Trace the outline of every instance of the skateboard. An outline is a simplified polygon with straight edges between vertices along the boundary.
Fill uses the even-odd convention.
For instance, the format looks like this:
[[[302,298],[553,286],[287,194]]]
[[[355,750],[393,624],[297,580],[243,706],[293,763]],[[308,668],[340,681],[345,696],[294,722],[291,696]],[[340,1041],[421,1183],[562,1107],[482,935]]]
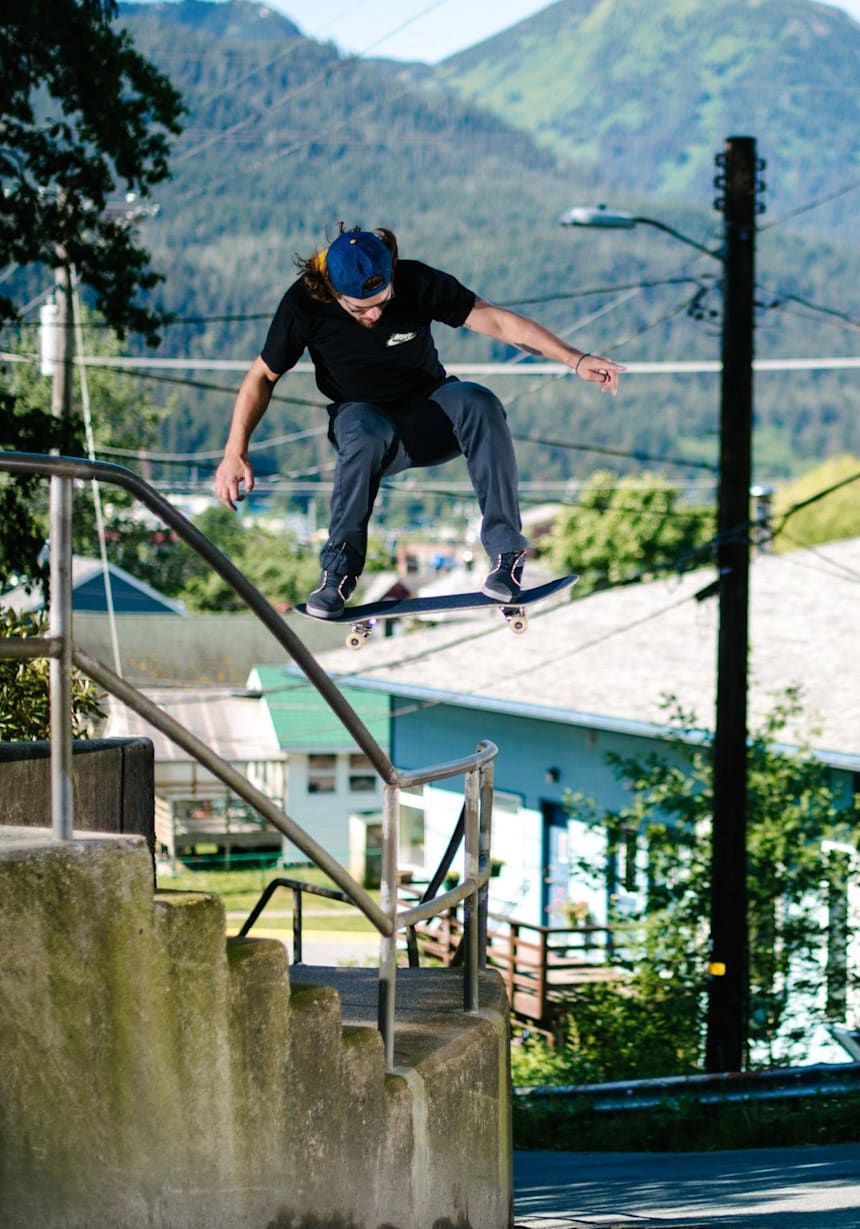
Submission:
[[[384,600],[344,609],[342,613],[334,618],[317,620],[334,624],[348,624],[352,627],[344,643],[354,650],[360,649],[371,633],[377,621],[405,617],[483,608],[498,607],[513,633],[522,634],[527,630],[528,622],[526,607],[545,599],[575,584],[579,578],[575,575],[569,575],[530,589],[522,590],[516,602],[508,604],[479,592]],[[296,611],[305,617],[319,619],[308,612],[305,603],[295,606]]]

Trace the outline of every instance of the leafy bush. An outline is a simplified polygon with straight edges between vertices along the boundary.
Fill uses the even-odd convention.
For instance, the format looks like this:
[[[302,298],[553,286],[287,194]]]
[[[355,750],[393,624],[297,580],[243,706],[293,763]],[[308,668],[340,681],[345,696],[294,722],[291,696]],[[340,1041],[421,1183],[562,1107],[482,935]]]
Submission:
[[[34,741],[50,739],[50,723],[49,658],[16,660],[0,658],[0,741]],[[77,670],[72,671],[72,733],[74,738],[84,738],[92,735],[96,723],[104,716],[100,694],[94,684]],[[10,609],[0,608],[0,638],[41,637],[48,634],[48,619],[42,614],[20,614]]]
[[[654,977],[643,965],[628,982],[587,984],[570,997],[555,1046],[525,1030],[512,1044],[512,1073],[515,1086],[601,1083],[695,1073],[699,1068],[699,1040],[689,1022],[701,1018],[701,995],[693,988]]]

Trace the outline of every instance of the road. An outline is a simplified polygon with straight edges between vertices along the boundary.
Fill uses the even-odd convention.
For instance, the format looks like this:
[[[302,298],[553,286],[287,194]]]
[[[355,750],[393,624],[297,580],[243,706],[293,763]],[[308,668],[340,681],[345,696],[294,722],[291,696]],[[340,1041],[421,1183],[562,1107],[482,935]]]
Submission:
[[[578,1229],[587,1227],[670,1226],[674,1229],[820,1229],[860,1229],[860,1143],[819,1147],[764,1149],[711,1153],[608,1153],[516,1152],[514,1167],[516,1229]]]

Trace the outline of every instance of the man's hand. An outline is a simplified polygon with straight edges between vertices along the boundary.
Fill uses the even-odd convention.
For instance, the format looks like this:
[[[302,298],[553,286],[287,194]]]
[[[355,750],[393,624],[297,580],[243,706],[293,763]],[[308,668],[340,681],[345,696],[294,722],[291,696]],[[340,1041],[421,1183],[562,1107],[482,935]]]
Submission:
[[[216,472],[214,485],[216,495],[220,502],[231,511],[237,511],[237,504],[245,498],[239,487],[244,486],[246,492],[250,493],[254,487],[254,473],[250,460],[244,455],[227,451]]]
[[[563,363],[587,382],[600,383],[602,391],[618,394],[618,374],[624,370],[624,366],[607,358],[581,352],[535,321],[505,308],[498,307],[478,298],[465,322],[465,327],[484,335],[502,340],[526,353]]]
[[[601,384],[601,391],[616,395],[618,391],[618,374],[625,370],[624,366],[604,357],[586,353],[582,355],[574,362],[569,363],[570,368],[581,378],[587,382],[595,382]]]
[[[249,445],[253,431],[265,413],[274,387],[280,377],[269,369],[259,355],[251,365],[244,377],[235,401],[230,429],[223,458],[216,472],[214,486],[217,498],[229,510],[236,511],[236,505],[245,498],[239,488],[244,485],[246,494],[254,490],[254,471],[248,456]]]

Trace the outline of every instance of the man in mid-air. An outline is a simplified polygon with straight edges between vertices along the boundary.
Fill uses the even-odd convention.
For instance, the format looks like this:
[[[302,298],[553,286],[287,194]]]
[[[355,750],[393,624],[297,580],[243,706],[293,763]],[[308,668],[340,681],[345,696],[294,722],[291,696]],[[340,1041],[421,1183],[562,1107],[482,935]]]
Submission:
[[[482,514],[481,539],[491,564],[481,591],[503,603],[515,601],[520,592],[527,541],[522,535],[515,454],[504,407],[486,387],[445,374],[430,330],[433,322],[465,327],[534,355],[566,364],[577,376],[615,395],[622,365],[574,348],[535,321],[480,298],[451,275],[414,260],[400,260],[392,231],[342,230],[334,242],[305,259],[297,258],[300,276],[282,297],[262,351],[245,375],[236,398],[228,440],[214,481],[218,499],[231,510],[255,484],[248,452],[251,435],[267,410],[275,384],[307,351],[314,366],[318,388],[329,401],[329,438],[337,453],[328,537],[321,554],[322,579],[307,601],[307,612],[322,619],[338,617],[354,590],[366,558],[368,525],[381,479],[411,467],[435,465],[463,454]]]

